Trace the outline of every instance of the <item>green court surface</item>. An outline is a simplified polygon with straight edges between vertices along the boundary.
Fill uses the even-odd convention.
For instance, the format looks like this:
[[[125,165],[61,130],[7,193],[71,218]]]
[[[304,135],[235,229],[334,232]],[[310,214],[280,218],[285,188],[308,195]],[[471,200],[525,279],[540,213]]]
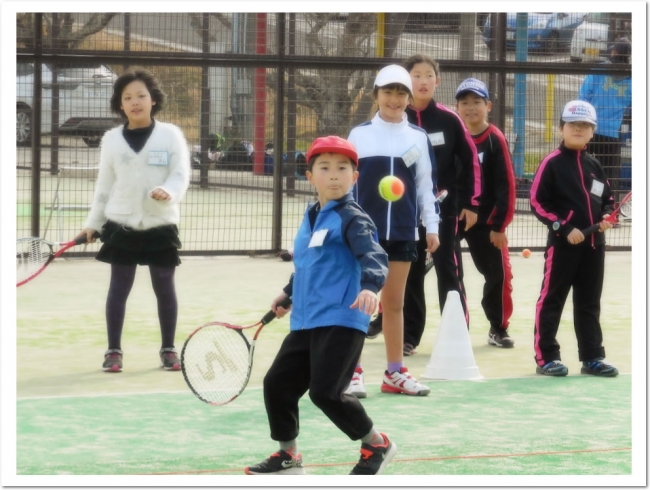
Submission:
[[[378,428],[388,434],[398,444],[398,453],[385,472],[394,475],[625,475],[631,473],[631,376],[624,376],[614,379],[599,379],[583,376],[571,376],[563,379],[540,378],[433,382],[431,396],[419,398],[381,394],[377,385],[369,386],[369,397],[362,402]],[[244,466],[258,462],[277,448],[269,438],[261,390],[251,389],[229,405],[216,407],[201,403],[190,393],[127,394],[123,395],[29,399],[18,401],[18,474],[124,475],[132,474],[242,474]],[[348,439],[305,397],[301,403],[301,431],[299,442],[307,473],[315,475],[340,475],[348,473],[358,458],[358,443]]]
[[[47,485],[61,480],[46,475],[74,478],[86,475],[101,486],[120,478],[120,484],[139,484],[145,477],[163,485],[192,485],[259,484],[246,481],[242,469],[267,457],[278,447],[270,438],[260,385],[288,329],[287,317],[266,326],[257,344],[251,382],[243,394],[227,406],[213,407],[198,400],[186,386],[182,374],[162,371],[157,363],[160,340],[155,301],[146,267],[140,268],[129,300],[123,337],[124,371],[118,374],[103,373],[100,367],[106,345],[104,310],[109,277],[109,267],[92,260],[57,260],[38,278],[16,291],[16,416],[15,475]],[[632,348],[643,344],[645,325],[632,315],[632,270],[630,253],[608,253],[601,318],[608,358],[622,373],[612,380],[580,375],[570,297],[563,314],[558,337],[570,376],[554,379],[534,374],[532,320],[541,282],[544,258],[538,253],[527,259],[513,255],[514,310],[510,329],[516,348],[504,350],[487,345],[487,326],[480,305],[482,282],[467,255],[465,277],[471,317],[470,342],[482,381],[423,381],[432,388],[427,398],[380,394],[379,385],[386,361],[383,336],[366,342],[362,359],[369,396],[362,402],[378,429],[394,440],[399,449],[380,484],[403,485],[406,477],[423,478],[420,485],[438,485],[442,482],[484,484],[495,478],[524,478],[535,486],[562,475],[559,485],[629,481],[646,472],[637,462],[645,450],[645,433],[637,429],[639,402],[645,403],[645,373],[633,369],[632,360],[641,361],[644,354]],[[258,321],[290,277],[294,265],[272,257],[229,257],[208,259],[185,258],[177,273],[179,316],[176,345],[179,351],[188,335],[202,323],[217,320],[246,325]],[[308,474],[343,480],[359,457],[359,442],[349,440],[305,396],[301,402],[299,447]],[[430,362],[440,322],[435,279],[427,277],[428,324],[416,355],[404,359],[413,376],[421,378]],[[321,484],[305,476],[307,485]]]

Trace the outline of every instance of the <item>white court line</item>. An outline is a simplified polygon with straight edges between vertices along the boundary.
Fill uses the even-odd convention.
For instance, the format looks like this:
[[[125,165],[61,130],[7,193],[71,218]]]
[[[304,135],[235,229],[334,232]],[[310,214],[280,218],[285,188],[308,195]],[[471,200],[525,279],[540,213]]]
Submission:
[[[93,398],[123,396],[140,396],[164,394],[187,394],[195,396],[189,389],[187,390],[161,391],[141,392],[102,393],[90,394],[64,395],[36,396],[19,397],[16,401],[44,400],[53,399]],[[494,378],[485,378],[474,380],[444,380],[440,379],[432,380],[426,379],[425,382],[429,384],[449,382],[466,381],[479,383],[502,380],[517,379],[542,380],[548,376],[534,375],[526,376]],[[258,391],[264,389],[261,387],[252,387],[245,390],[248,391]],[[365,383],[366,387],[380,386],[380,383]],[[575,374],[567,377],[586,377],[589,375]],[[619,376],[628,376],[632,373],[619,373]],[[423,379],[421,376],[419,379]]]

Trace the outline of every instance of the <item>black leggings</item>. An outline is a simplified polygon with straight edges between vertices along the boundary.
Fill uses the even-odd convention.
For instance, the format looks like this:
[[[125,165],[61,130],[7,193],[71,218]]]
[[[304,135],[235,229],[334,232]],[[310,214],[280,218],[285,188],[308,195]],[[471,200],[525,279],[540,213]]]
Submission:
[[[110,285],[106,305],[106,313],[108,344],[108,349],[121,349],[121,338],[125,316],[126,303],[134,282],[137,264],[128,265],[118,264],[112,264]],[[162,341],[161,348],[168,347],[174,347],[174,342],[178,311],[177,300],[174,281],[175,267],[164,267],[149,265],[152,286],[157,299],[158,311]]]

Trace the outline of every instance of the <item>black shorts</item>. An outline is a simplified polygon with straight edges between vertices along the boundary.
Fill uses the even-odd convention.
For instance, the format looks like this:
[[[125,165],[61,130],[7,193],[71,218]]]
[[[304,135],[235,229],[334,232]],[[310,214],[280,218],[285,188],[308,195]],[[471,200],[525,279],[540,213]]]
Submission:
[[[413,262],[417,261],[418,256],[417,249],[417,241],[397,241],[380,239],[379,243],[388,255],[388,261]]]
[[[135,230],[109,220],[102,228],[100,240],[104,243],[97,254],[96,260],[112,264],[131,265],[135,264],[144,265],[153,265],[163,267],[174,267],[181,264],[178,250],[181,246],[177,225],[167,225],[144,230]]]

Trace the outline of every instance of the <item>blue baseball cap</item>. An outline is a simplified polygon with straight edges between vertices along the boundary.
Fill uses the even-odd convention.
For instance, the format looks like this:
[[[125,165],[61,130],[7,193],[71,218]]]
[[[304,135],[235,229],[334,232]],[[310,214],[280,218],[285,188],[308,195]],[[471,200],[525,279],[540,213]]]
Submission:
[[[468,92],[472,92],[483,98],[489,100],[489,93],[486,85],[481,81],[475,78],[468,78],[461,82],[457,89],[455,97],[458,100],[463,94]]]

